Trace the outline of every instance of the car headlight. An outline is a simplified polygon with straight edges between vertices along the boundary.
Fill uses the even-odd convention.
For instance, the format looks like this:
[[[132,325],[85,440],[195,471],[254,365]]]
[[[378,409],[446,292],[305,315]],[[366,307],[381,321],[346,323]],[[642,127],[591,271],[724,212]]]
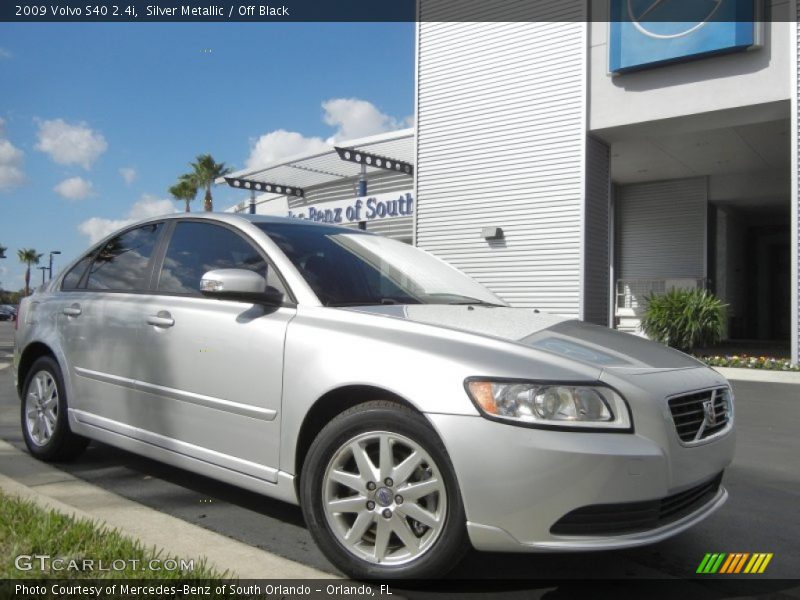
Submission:
[[[620,395],[610,388],[604,386],[543,382],[495,381],[475,378],[466,380],[465,386],[469,395],[481,413],[488,418],[520,425],[561,429],[586,430],[632,430],[630,414],[626,403]]]

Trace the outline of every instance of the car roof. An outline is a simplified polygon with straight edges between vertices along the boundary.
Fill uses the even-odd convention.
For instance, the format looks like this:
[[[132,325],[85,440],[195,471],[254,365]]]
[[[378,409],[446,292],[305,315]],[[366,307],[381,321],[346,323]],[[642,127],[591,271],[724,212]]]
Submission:
[[[115,230],[98,241],[91,246],[91,251],[101,247],[118,234],[147,224],[173,220],[189,219],[194,220],[206,220],[237,225],[248,223],[256,225],[260,223],[270,223],[275,224],[339,229],[343,232],[358,234],[373,235],[372,233],[358,229],[343,227],[339,225],[298,218],[221,212],[199,212],[195,213],[175,212],[146,218],[128,224]]]
[[[308,219],[262,215],[255,215],[238,213],[216,212],[200,212],[194,213],[178,212],[148,218],[130,225],[135,225],[166,220],[185,219],[205,219],[222,222],[235,223],[244,221],[255,224],[262,223],[269,223],[289,225],[317,225],[331,227],[340,227],[340,225],[329,223],[316,222]],[[126,229],[131,226],[127,226],[123,229]]]

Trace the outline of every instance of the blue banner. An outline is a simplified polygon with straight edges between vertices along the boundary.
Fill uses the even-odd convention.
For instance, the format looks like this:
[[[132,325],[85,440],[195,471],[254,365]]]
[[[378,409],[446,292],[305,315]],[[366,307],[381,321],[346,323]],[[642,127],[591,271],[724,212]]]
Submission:
[[[616,0],[611,0],[611,17],[609,47],[609,72],[621,73],[699,57],[746,50],[757,44],[756,2],[751,0]]]

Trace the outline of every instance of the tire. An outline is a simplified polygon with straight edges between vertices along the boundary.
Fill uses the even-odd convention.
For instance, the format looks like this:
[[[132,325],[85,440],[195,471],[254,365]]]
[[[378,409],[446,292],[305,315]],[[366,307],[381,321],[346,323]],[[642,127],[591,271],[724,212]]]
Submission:
[[[307,526],[326,557],[345,574],[356,579],[423,579],[441,576],[458,564],[468,548],[465,514],[454,470],[442,442],[428,422],[419,414],[394,402],[373,401],[352,408],[340,414],[323,428],[312,444],[305,459],[300,482],[300,499]]]
[[[82,453],[90,441],[73,433],[70,429],[68,421],[67,400],[61,370],[53,358],[45,356],[36,360],[32,366],[24,383],[21,401],[21,423],[24,440],[28,449],[33,456],[46,462],[70,461]]]

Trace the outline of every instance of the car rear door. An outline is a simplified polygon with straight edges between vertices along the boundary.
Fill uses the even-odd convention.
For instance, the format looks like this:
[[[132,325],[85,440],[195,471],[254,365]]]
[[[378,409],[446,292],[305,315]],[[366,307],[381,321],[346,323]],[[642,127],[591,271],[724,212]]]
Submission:
[[[255,243],[233,227],[204,220],[171,221],[160,267],[154,274],[153,291],[139,308],[144,324],[141,349],[137,362],[137,385],[142,392],[139,427],[157,436],[160,443],[205,461],[272,481],[276,479],[278,462],[284,343],[288,322],[296,315],[293,306],[267,307],[250,303],[206,298],[199,293],[200,281],[206,271],[224,268],[251,269],[265,277],[269,285],[287,290],[265,254]]]

